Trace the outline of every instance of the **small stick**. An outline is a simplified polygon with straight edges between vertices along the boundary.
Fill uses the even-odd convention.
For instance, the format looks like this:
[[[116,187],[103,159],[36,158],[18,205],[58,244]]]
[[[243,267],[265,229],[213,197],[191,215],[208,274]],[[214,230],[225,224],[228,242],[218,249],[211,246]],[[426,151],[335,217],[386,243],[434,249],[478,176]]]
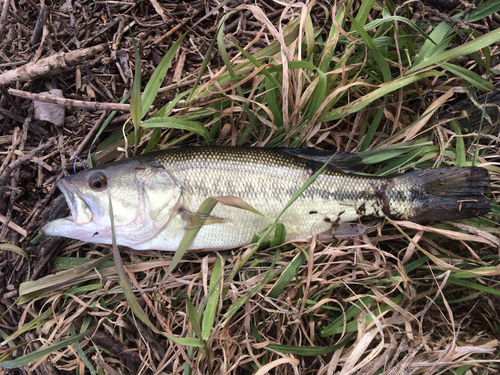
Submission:
[[[0,91],[4,97],[9,103],[9,104],[13,106],[13,107],[17,113],[23,113],[23,111],[19,106],[17,102],[12,97],[8,92],[3,85],[0,85]],[[24,119],[22,122],[24,123]]]
[[[49,13],[53,6],[52,0],[44,0],[41,5],[41,9],[34,29],[32,37],[29,44],[34,45],[41,41],[40,40],[42,35],[43,28],[48,18]]]
[[[10,0],[4,0],[2,11],[0,17],[0,35],[1,37],[6,29],[6,24],[8,12],[10,4]]]
[[[0,176],[0,188],[5,187],[7,180],[12,172],[17,168],[28,161],[36,155],[40,153],[49,147],[55,144],[55,140],[53,138],[47,142],[39,146],[10,164],[10,165],[6,166],[3,172]]]
[[[17,167],[13,174],[10,197],[6,212],[4,225],[0,234],[0,240],[5,241],[11,221],[14,205],[18,191],[17,186],[19,182],[20,171],[20,167]],[[18,149],[19,153],[20,152],[24,151],[25,144],[27,137],[28,130],[33,116],[34,108],[33,103],[29,109],[23,127],[20,137],[20,143]],[[8,166],[15,164],[14,162]],[[7,168],[3,171],[6,172]],[[16,153],[16,150],[13,151]]]
[[[1,166],[0,167],[0,176],[4,170],[9,163],[14,154],[15,151],[21,140],[21,138],[18,133],[20,129],[17,126],[14,130],[11,140],[12,144],[8,153]]]
[[[108,44],[104,43],[99,45],[69,52],[61,52],[39,60],[35,63],[29,63],[15,69],[6,72],[0,75],[0,85],[4,85],[7,86],[15,83],[19,83],[29,81],[45,75],[54,75],[71,69],[75,66],[87,60],[91,57],[103,51],[107,48]],[[6,0],[7,4],[10,0]]]
[[[20,234],[21,236],[26,237],[27,237],[27,231],[21,227],[17,224],[9,220],[8,223],[8,227]],[[0,222],[5,225],[7,221],[6,217],[4,215],[0,214]],[[14,192],[11,193],[14,194]]]
[[[11,95],[19,97],[26,99],[34,100],[56,104],[63,106],[68,109],[72,109],[77,108],[93,111],[103,110],[118,111],[130,112],[130,104],[110,103],[104,103],[92,102],[56,97],[51,95],[41,94],[36,94],[20,90],[10,88],[8,91]]]
[[[0,107],[0,113],[7,117],[11,118],[11,119],[20,123],[24,123],[24,118],[3,108]]]
[[[96,39],[108,30],[116,25],[120,18],[120,16],[115,18],[105,26],[103,27],[99,30],[93,35],[82,43],[82,47],[87,45]]]
[[[165,39],[172,35],[173,34],[183,26],[198,15],[201,11],[201,10],[197,9],[199,10],[195,10],[191,16],[184,19],[178,24],[175,26],[162,36],[153,42],[152,45],[154,47],[156,46]]]
[[[71,1],[72,0],[66,0],[67,9],[69,14],[70,14],[70,23],[73,29],[73,32],[75,40],[75,45],[78,47],[76,48],[80,48],[80,43],[78,39],[78,28],[76,24],[73,7]]]
[[[70,161],[78,157],[82,151],[83,149],[103,123],[106,117],[107,112],[103,112],[99,119],[97,121],[92,127],[78,147],[71,158],[70,157]]]

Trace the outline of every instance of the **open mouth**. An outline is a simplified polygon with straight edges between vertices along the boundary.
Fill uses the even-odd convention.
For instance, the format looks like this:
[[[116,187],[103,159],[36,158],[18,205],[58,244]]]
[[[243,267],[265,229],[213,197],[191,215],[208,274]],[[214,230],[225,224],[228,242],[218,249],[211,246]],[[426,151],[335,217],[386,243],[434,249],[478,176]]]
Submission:
[[[91,209],[89,207],[82,197],[72,187],[66,180],[62,179],[56,183],[57,186],[63,194],[65,198],[69,208],[72,216],[65,218],[72,221],[76,224],[81,225],[87,224],[91,222],[93,217]]]

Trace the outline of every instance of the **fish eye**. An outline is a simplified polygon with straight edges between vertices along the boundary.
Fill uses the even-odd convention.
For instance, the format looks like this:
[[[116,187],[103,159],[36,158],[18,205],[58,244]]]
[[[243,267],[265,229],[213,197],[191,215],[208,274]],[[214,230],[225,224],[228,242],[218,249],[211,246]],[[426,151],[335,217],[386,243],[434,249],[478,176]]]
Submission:
[[[89,181],[89,187],[93,190],[97,191],[101,191],[105,189],[107,187],[108,183],[108,182],[107,178],[103,175],[93,176]]]

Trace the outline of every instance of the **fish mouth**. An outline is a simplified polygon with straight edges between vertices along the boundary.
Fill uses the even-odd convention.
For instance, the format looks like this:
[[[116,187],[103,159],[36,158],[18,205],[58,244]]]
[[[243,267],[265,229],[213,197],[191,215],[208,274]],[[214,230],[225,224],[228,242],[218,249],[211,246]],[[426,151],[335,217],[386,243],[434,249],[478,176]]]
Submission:
[[[71,216],[67,217],[66,220],[72,221],[78,225],[84,225],[89,223],[92,221],[93,217],[92,211],[88,205],[85,201],[79,194],[71,185],[70,183],[63,179],[58,181],[57,181],[56,185],[64,196],[69,208],[71,212]]]

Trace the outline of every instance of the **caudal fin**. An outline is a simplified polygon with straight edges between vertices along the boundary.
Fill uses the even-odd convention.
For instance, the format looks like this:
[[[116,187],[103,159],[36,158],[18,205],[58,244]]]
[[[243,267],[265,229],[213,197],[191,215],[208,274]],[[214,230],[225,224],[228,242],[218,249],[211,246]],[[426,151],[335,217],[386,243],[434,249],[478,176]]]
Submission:
[[[471,218],[484,215],[490,211],[490,202],[485,195],[486,191],[489,187],[490,183],[489,175],[486,169],[479,167],[452,167],[442,169],[412,172],[419,183],[421,190],[420,198],[422,201],[422,209],[418,214],[411,218],[411,221],[417,222],[432,221],[439,221]]]

